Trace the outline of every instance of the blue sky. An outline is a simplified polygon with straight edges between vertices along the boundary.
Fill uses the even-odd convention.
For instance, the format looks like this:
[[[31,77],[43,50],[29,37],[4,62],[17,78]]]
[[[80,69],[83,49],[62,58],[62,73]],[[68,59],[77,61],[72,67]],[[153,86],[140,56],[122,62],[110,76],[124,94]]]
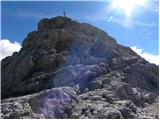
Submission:
[[[150,54],[157,55],[158,53],[158,44],[159,46],[158,39],[158,14],[159,16],[158,9],[158,0],[145,0],[148,2],[143,6],[136,6],[133,8],[131,16],[127,17],[122,9],[111,9],[110,6],[111,2],[109,0],[105,1],[79,2],[67,2],[69,1],[61,2],[57,2],[53,1],[43,2],[45,1],[37,2],[30,1],[26,2],[24,1],[14,2],[2,2],[1,6],[2,10],[2,30],[1,39],[7,39],[12,42],[16,41],[22,43],[27,34],[28,33],[37,29],[37,23],[43,18],[49,18],[61,15],[64,10],[65,10],[68,16],[75,20],[82,22],[89,23],[102,29],[117,40],[117,42],[123,45],[131,47],[135,46],[141,49],[145,52]]]

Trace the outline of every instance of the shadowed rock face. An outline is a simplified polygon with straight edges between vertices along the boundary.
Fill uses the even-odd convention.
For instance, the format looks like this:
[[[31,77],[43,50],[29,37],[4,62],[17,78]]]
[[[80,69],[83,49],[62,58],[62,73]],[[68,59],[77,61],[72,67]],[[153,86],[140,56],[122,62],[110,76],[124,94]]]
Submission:
[[[153,118],[157,117],[157,114],[147,113],[145,110],[146,105],[151,106],[157,100],[159,87],[158,82],[159,70],[157,66],[146,61],[135,53],[130,48],[117,44],[116,40],[103,31],[91,25],[84,23],[80,23],[69,18],[61,16],[49,19],[42,19],[38,24],[38,30],[29,33],[23,42],[22,49],[17,53],[2,60],[2,82],[1,80],[2,90],[1,95],[2,95],[2,108],[3,118],[12,118],[12,113],[18,118],[35,118],[36,115],[39,118]],[[28,97],[22,97],[14,98],[14,97],[27,95],[34,96],[33,93],[42,94],[40,91],[44,92],[48,89],[56,88],[62,92],[54,93],[62,96],[58,98],[64,98],[68,101],[62,101],[68,105],[58,103],[56,107],[53,104],[57,98],[54,95],[50,98],[49,108],[44,105],[40,105],[42,99],[38,102],[38,97],[29,97],[30,100],[34,99],[38,103],[33,104],[20,102],[28,100]],[[17,111],[15,106],[15,108],[10,107],[11,105],[16,106],[18,104],[22,109],[26,104],[26,110],[16,112],[16,114],[12,112],[4,112],[4,104],[8,105],[8,109],[11,111]],[[66,91],[77,94],[72,102],[70,95],[66,95]],[[39,110],[35,111],[35,106],[40,109],[44,109],[46,113],[40,114]],[[74,89],[69,88],[61,91],[61,87],[68,86]],[[9,102],[8,99],[13,99],[13,101],[19,102],[15,105],[15,102]],[[47,91],[47,95],[40,98],[45,98],[49,94]],[[143,110],[138,107],[144,107]],[[26,113],[26,115],[22,115],[22,113]],[[48,98],[44,100],[48,101]],[[57,113],[54,111],[60,111]],[[5,103],[3,101],[8,101]]]

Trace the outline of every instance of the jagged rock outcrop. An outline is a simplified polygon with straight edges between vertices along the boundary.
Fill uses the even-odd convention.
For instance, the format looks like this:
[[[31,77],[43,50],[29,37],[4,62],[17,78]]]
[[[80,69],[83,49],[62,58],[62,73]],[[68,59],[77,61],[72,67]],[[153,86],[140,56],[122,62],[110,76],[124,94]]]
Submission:
[[[116,40],[103,31],[91,25],[84,23],[80,23],[69,18],[60,16],[54,18],[41,20],[38,25],[38,30],[29,33],[23,42],[22,49],[17,53],[2,60],[2,78],[1,82],[2,107],[2,118],[158,118],[158,112],[149,112],[152,110],[158,110],[154,105],[158,104],[159,74],[159,70],[157,66],[148,62],[139,56],[129,48],[118,44]]]

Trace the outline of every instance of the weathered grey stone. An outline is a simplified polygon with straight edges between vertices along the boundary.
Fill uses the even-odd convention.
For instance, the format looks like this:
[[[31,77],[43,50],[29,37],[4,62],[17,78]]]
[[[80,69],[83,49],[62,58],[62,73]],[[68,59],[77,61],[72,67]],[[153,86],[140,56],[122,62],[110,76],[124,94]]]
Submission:
[[[42,92],[26,96],[16,98],[12,99],[6,99],[2,100],[2,116],[0,117],[9,119],[18,118],[20,119],[25,118],[60,118],[65,117],[61,115],[69,108],[69,107],[72,102],[72,101],[76,100],[76,93],[72,88],[68,87],[63,87],[59,88],[49,89]]]
[[[100,118],[104,119],[113,118],[157,118],[158,114],[157,112],[158,101],[156,98],[158,97],[159,81],[158,82],[159,71],[158,66],[151,64],[139,56],[129,48],[118,44],[116,40],[103,31],[91,25],[84,23],[80,23],[67,17],[61,16],[49,19],[46,18],[41,20],[38,25],[38,30],[30,33],[27,36],[24,40],[20,51],[2,60],[2,78],[1,82],[2,88],[2,118],[80,118]],[[65,86],[71,86],[69,87],[63,87]]]

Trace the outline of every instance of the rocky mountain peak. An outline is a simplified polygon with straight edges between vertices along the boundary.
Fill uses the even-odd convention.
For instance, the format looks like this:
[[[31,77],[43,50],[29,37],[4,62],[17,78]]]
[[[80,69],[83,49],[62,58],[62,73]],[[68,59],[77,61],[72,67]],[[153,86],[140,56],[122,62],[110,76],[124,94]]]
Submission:
[[[59,17],[50,18],[52,19],[45,18],[41,20],[38,24],[38,31],[45,31],[46,30],[56,28],[54,29],[59,28],[60,29],[66,27],[64,26],[70,25],[75,23],[76,25],[76,23],[79,24],[76,22],[71,20],[71,19],[67,17],[57,16]]]
[[[8,103],[8,107],[15,104],[9,101],[16,101],[18,98],[18,104],[22,107],[26,101],[28,107],[25,112],[29,110],[28,118],[34,118],[34,114],[38,115],[41,118],[62,118],[64,117],[71,118],[143,118],[142,115],[143,110],[139,109],[142,113],[138,112],[137,107],[144,107],[146,103],[149,105],[153,103],[157,100],[158,92],[158,66],[151,64],[139,56],[129,48],[118,44],[115,39],[110,36],[105,32],[94,26],[84,23],[80,23],[67,17],[58,16],[50,19],[46,18],[41,20],[38,24],[38,29],[28,34],[24,40],[20,51],[2,60],[2,93],[1,91],[2,99],[2,104]],[[53,114],[49,114],[49,111],[44,112],[38,107],[45,103],[41,101],[45,99],[52,101],[42,106],[44,110],[52,110]],[[5,113],[6,109],[2,108],[3,118],[10,118],[11,116]],[[62,104],[58,102],[57,106],[52,106],[52,102],[56,102],[61,99],[63,108],[59,108]],[[154,116],[156,115],[147,115],[147,119]],[[71,113],[65,113],[66,108]],[[77,107],[81,112],[76,113]],[[92,109],[88,114],[87,109]],[[55,113],[56,109],[59,109],[58,113]],[[21,119],[26,116],[20,115]],[[67,99],[66,104],[66,107],[64,99]],[[72,102],[76,103],[71,107]],[[101,116],[98,112],[99,110],[102,115]],[[97,111],[97,113],[93,113],[93,111]],[[109,111],[114,111],[113,114]],[[127,116],[125,111],[128,111]],[[82,106],[81,109],[78,107]],[[16,109],[12,108],[17,112]],[[101,106],[102,110],[99,106]]]

